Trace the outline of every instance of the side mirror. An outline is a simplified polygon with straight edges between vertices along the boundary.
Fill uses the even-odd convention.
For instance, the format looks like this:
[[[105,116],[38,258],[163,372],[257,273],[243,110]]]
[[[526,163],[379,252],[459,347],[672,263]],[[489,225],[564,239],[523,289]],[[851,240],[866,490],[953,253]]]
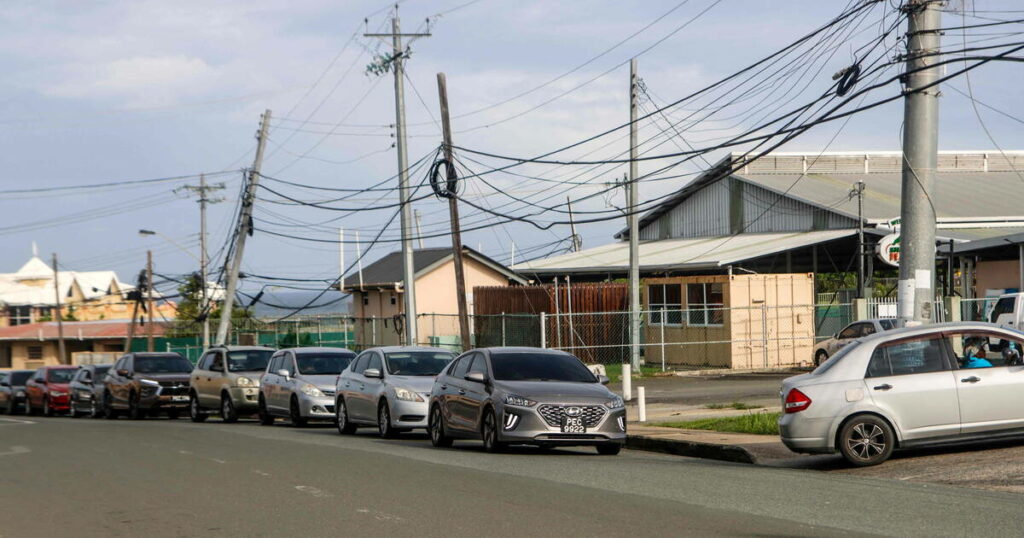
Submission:
[[[287,379],[290,379],[290,374],[288,370],[284,369],[280,369],[275,372],[277,376],[279,376],[283,377]]]
[[[364,370],[363,375],[368,378],[375,378],[379,379],[383,377],[381,371],[375,368],[371,368]]]
[[[480,383],[486,383],[486,377],[483,373],[479,372],[471,372],[466,375],[464,379],[475,382]]]
[[[609,384],[610,380],[607,376],[603,375],[599,375],[597,376],[599,384],[605,385]]]

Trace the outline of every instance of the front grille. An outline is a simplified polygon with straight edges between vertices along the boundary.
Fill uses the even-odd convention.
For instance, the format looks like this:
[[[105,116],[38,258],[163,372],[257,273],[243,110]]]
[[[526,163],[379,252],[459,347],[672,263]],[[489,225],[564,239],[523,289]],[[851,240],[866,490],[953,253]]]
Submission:
[[[606,412],[604,407],[597,405],[578,406],[566,405],[541,405],[538,409],[538,411],[548,425],[554,427],[559,427],[563,417],[567,408],[576,408],[580,409],[580,414],[586,427],[596,427],[600,422]]]
[[[187,384],[182,386],[174,387],[163,387],[161,390],[161,395],[179,396],[188,395],[188,388]]]
[[[337,391],[333,390],[321,389],[321,392],[326,396],[331,397],[335,396],[336,392]]]

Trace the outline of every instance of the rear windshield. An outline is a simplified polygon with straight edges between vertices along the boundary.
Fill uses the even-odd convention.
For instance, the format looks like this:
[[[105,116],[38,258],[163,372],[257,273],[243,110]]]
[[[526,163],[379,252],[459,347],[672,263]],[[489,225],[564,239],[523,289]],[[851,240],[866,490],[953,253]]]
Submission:
[[[243,351],[228,351],[228,367],[229,371],[237,372],[242,371],[262,371],[266,370],[269,361],[274,352],[273,350],[247,350]]]
[[[192,363],[180,356],[171,356],[136,356],[134,359],[134,370],[138,373],[190,373],[193,368]]]
[[[437,376],[444,367],[452,361],[454,357],[453,353],[422,351],[404,352],[386,353],[386,359],[388,372],[393,375],[410,376]]]
[[[534,354],[530,353],[493,353],[491,357],[494,379],[504,381],[537,381],[580,382],[593,383],[598,380],[583,363],[574,356],[551,353]]]
[[[48,371],[46,378],[48,382],[57,383],[68,383],[74,376],[77,370],[78,369],[63,368],[65,369],[52,369]]]
[[[338,353],[298,353],[296,356],[296,362],[299,373],[306,375],[338,375],[344,370],[355,356],[354,354]]]
[[[820,375],[825,373],[840,361],[851,350],[862,344],[860,340],[854,340],[842,348],[834,355],[830,357],[811,373],[815,375]]]
[[[25,385],[30,377],[31,378],[33,371],[26,371],[24,372],[15,372],[11,374],[10,379],[10,384],[16,386]]]

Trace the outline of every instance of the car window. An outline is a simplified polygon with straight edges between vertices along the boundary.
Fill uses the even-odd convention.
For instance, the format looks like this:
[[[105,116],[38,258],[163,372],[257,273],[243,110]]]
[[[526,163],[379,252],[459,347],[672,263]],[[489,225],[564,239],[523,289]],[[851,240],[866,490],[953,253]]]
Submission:
[[[50,370],[47,376],[47,380],[52,383],[69,383],[77,370],[75,369],[61,368],[59,369],[54,369]]]
[[[958,369],[966,369],[985,368],[1023,365],[1024,343],[1016,339],[1008,338],[1003,334],[980,331],[967,332],[950,334],[947,338],[951,349],[956,360]]]
[[[892,330],[895,326],[895,320],[889,319],[880,319],[879,323],[883,330]]]
[[[14,372],[11,376],[11,386],[21,386],[25,384],[31,377],[33,372],[29,371],[23,372]]]
[[[265,371],[270,359],[274,352],[271,350],[258,350],[236,350],[227,352],[227,360],[229,372],[237,372]]]
[[[366,369],[377,369],[378,371],[382,371],[382,364],[381,357],[376,353],[371,353],[367,365]]]
[[[947,370],[942,341],[939,337],[935,336],[880,345],[874,351],[870,360],[866,377],[881,377],[935,372]]]
[[[111,368],[108,366],[99,366],[94,369],[93,380],[96,381],[102,380],[105,375],[106,375]]]
[[[868,336],[873,334],[877,331],[874,325],[870,323],[866,323],[862,325],[861,336]]]
[[[483,354],[478,353],[475,357],[472,364],[469,369],[468,373],[480,373],[486,376],[488,372],[487,370],[486,359]]]
[[[851,339],[859,337],[861,332],[861,326],[860,322],[855,324],[852,324],[843,329],[838,335],[838,339]]]
[[[300,353],[295,355],[295,362],[299,373],[305,375],[338,375],[345,369],[352,360],[354,355],[350,353],[336,352],[309,352],[305,353]]]
[[[469,366],[473,359],[475,357],[479,355],[479,353],[472,353],[474,354],[466,355],[459,359],[459,363],[455,365],[451,371],[450,376],[458,378],[463,378],[467,374]]]
[[[78,381],[83,382],[91,382],[92,378],[90,370],[86,369],[81,369],[78,376]]]
[[[990,315],[990,322],[996,323],[1000,315],[1005,314],[1013,313],[1015,301],[1015,297],[1004,297],[999,299],[993,308]]]
[[[208,369],[211,371],[222,372],[224,371],[223,360],[223,354],[220,352],[213,352]]]
[[[355,363],[352,367],[351,372],[361,374],[365,369],[368,361],[369,353],[365,352],[360,354],[355,361]]]
[[[273,356],[269,364],[266,371],[270,373],[275,373],[279,368],[278,363],[279,365],[280,356]]]
[[[411,351],[409,352],[394,352],[385,354],[385,360],[388,372],[393,375],[424,376],[437,376],[452,359],[454,355],[448,352],[420,351]]]

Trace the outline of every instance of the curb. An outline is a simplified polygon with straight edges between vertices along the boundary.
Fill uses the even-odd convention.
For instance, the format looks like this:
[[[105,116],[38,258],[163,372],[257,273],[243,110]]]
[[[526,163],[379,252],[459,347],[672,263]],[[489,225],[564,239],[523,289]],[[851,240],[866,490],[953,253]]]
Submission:
[[[797,375],[811,371],[813,369],[797,366],[787,366],[789,367],[746,369],[712,369],[690,370],[680,370],[672,371],[668,376],[681,377],[696,377],[707,376],[730,375],[757,374],[780,374],[790,373]]]
[[[639,435],[627,435],[626,444],[627,448],[675,455],[749,464],[757,464],[756,457],[743,447],[735,445],[727,445],[661,438]]]

